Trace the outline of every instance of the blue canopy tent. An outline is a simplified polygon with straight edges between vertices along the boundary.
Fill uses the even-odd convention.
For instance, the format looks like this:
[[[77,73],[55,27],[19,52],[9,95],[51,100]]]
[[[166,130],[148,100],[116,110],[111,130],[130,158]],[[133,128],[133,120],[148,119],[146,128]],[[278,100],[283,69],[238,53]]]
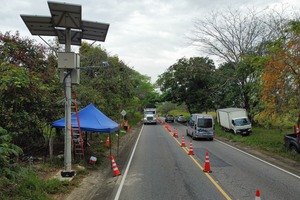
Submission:
[[[119,124],[115,122],[109,118],[105,115],[92,104],[89,104],[88,106],[79,111],[78,112],[79,117],[80,121],[80,129],[83,131],[93,132],[106,133],[111,133],[119,130]],[[52,123],[52,127],[57,128],[65,128],[65,118],[62,118]],[[75,128],[78,128],[77,122],[71,125]],[[76,113],[75,113],[73,114],[72,114],[71,118],[76,118]]]
[[[80,120],[80,127],[81,131],[91,132],[106,133],[111,133],[119,130],[119,124],[109,118],[99,110],[92,104],[89,104],[88,106],[78,111],[79,118]],[[61,128],[61,129],[65,128],[65,118],[63,118],[53,122],[52,125],[53,128]],[[72,125],[73,128],[78,128],[77,120],[75,123],[73,120]],[[71,115],[71,119],[76,117],[76,113],[75,113]],[[119,148],[119,133],[118,135],[118,150]],[[110,146],[110,155],[111,153],[111,144]],[[111,138],[110,141],[111,143]]]

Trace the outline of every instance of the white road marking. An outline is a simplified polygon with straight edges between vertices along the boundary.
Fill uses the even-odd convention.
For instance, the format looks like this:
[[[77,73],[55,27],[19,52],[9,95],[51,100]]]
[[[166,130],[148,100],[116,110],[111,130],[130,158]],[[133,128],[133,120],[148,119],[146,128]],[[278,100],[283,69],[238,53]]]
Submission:
[[[120,185],[118,189],[115,197],[114,200],[118,200],[120,196],[122,190],[126,177],[129,170],[130,164],[131,166],[132,159],[134,155],[136,148],[142,132],[144,127],[144,125],[143,125],[140,131],[139,135],[137,139],[133,150],[131,155],[127,166],[123,177],[122,178]]]
[[[221,143],[227,146],[240,152],[253,158],[262,162],[279,170],[284,172],[297,178],[300,179],[300,176],[299,176],[288,171],[277,166],[270,163],[255,156],[244,151],[230,145],[219,140],[215,139],[216,140]]]

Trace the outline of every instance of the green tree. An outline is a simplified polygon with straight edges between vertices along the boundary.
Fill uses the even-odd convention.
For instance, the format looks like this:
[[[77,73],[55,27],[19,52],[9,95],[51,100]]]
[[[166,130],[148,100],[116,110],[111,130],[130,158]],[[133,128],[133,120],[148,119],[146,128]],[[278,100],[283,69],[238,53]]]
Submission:
[[[228,63],[223,63],[225,64],[220,65],[220,67],[216,69],[213,75],[212,82],[213,80],[213,88],[212,86],[213,93],[212,93],[215,109],[230,107],[240,107],[242,103],[239,86],[235,78],[235,70],[234,66]]]
[[[58,86],[58,79],[55,68],[56,64],[54,58],[51,54],[46,56],[46,48],[39,45],[35,45],[33,40],[25,39],[21,38],[18,33],[15,35],[10,35],[10,32],[0,36],[1,51],[0,68],[0,105],[1,111],[0,115],[1,119],[0,125],[11,133],[16,133],[12,141],[22,148],[27,153],[39,150],[35,148],[45,147],[45,136],[44,134],[45,126],[49,126],[57,114],[56,103],[52,101],[63,91]]]
[[[90,46],[86,43],[83,43],[82,47],[80,48],[81,62],[81,84],[73,87],[78,99],[84,106],[92,102],[106,114],[114,119],[120,119],[121,117],[120,113],[123,109],[127,111],[127,116],[134,115],[135,112],[142,110],[143,105],[156,100],[158,95],[155,91],[154,85],[150,84],[150,78],[146,76],[142,75],[126,65],[125,63],[116,56],[109,56],[106,51],[101,48],[101,46]]]
[[[213,106],[211,95],[213,91],[211,90],[212,76],[215,69],[214,63],[211,59],[200,57],[194,57],[189,59],[185,58],[181,58],[176,63],[169,67],[166,72],[159,76],[157,83],[164,94],[163,95],[164,100],[179,104],[183,103],[187,105],[189,112],[201,112],[210,110]]]
[[[261,93],[265,108],[264,112],[261,113],[261,118],[270,119],[278,124],[282,124],[284,121],[284,117],[291,116],[290,121],[296,121],[297,116],[300,122],[299,100],[300,92],[300,80],[299,75],[300,67],[300,61],[299,57],[300,53],[300,47],[299,43],[300,35],[300,21],[296,20],[291,20],[288,24],[287,28],[285,30],[285,35],[269,44],[268,48],[269,52],[267,56],[268,59],[264,62],[264,66],[262,76],[262,84],[263,88]]]
[[[14,164],[15,163],[10,161],[13,160],[19,157],[19,155],[23,153],[22,149],[19,147],[11,143],[12,138],[11,134],[9,134],[6,130],[1,127],[0,128],[0,175],[3,175],[7,177],[8,178],[12,178],[13,170],[12,168]],[[1,181],[1,177],[0,179]]]
[[[286,27],[286,19],[283,13],[291,13],[289,9],[282,6],[282,10],[277,11],[266,9],[262,10],[254,9],[227,9],[213,12],[208,17],[199,19],[195,21],[193,35],[190,39],[195,46],[200,47],[200,50],[211,55],[217,56],[233,67],[235,71],[230,78],[230,80],[234,81],[239,85],[235,89],[240,91],[233,91],[232,95],[237,95],[236,99],[241,102],[238,105],[236,101],[232,102],[232,106],[237,105],[237,106],[246,108],[249,113],[254,114],[257,110],[260,95],[254,95],[259,93],[257,89],[260,89],[254,85],[259,84],[261,68],[257,67],[257,62],[257,56],[264,56],[266,53],[266,45],[271,41],[273,41],[285,34],[284,31],[284,27]]]

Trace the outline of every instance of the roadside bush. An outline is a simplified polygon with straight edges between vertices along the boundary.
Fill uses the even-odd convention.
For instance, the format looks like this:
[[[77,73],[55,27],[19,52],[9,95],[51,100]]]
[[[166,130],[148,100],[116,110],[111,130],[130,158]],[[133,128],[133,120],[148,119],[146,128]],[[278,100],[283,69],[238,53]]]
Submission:
[[[70,182],[66,181],[61,181],[57,179],[44,180],[39,177],[36,172],[27,168],[22,168],[19,173],[17,178],[14,180],[9,179],[4,177],[0,177],[0,199],[11,200],[22,200],[26,199],[43,200],[50,200],[52,199],[50,195],[61,193],[65,193],[70,185]]]

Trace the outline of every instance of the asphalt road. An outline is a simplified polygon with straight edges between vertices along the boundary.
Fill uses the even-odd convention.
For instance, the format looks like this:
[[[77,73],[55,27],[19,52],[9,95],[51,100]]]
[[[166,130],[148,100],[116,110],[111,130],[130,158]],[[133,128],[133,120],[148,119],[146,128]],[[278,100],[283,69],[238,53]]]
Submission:
[[[255,191],[260,189],[261,199],[279,200],[300,199],[300,193],[299,187],[300,183],[300,177],[288,172],[239,150],[220,141],[193,140],[193,147],[194,155],[188,155],[188,149],[191,138],[185,135],[185,126],[175,123],[170,123],[172,133],[177,127],[180,138],[175,138],[161,125],[145,125],[142,130],[131,157],[121,180],[117,185],[115,199],[142,199],[146,200],[155,199],[211,199],[232,199],[251,200],[255,199]],[[202,171],[204,166],[206,152],[208,152],[210,165],[212,173],[205,173]],[[187,148],[180,147],[182,134],[184,135]]]

